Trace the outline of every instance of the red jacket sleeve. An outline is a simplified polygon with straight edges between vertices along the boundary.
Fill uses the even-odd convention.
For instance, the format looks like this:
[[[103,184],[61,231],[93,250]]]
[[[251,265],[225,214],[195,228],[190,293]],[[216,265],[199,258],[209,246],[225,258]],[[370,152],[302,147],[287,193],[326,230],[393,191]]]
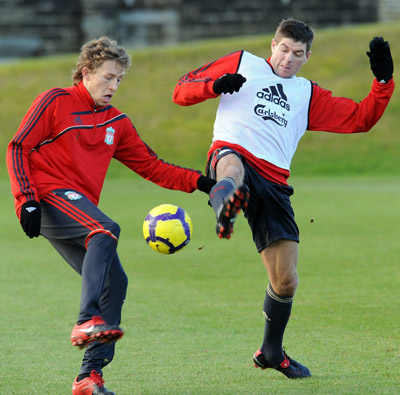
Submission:
[[[114,154],[114,158],[118,160],[145,179],[151,181],[160,186],[168,189],[177,190],[190,193],[197,189],[197,182],[202,172],[168,163],[158,158],[157,154],[146,144],[142,141],[133,125],[125,133],[123,140],[119,144],[117,149]]]
[[[16,208],[20,207],[25,202],[34,200],[39,201],[38,194],[33,180],[30,173],[29,162],[29,157],[32,150],[45,140],[48,134],[53,128],[53,120],[54,106],[57,105],[57,97],[68,94],[63,89],[55,88],[40,94],[32,104],[22,121],[17,132],[11,141],[8,146],[6,159],[11,185],[12,194],[13,194]],[[16,214],[19,216],[19,209]]]
[[[173,101],[177,104],[184,106],[192,105],[219,96],[213,92],[213,84],[215,80],[228,73],[237,73],[237,72],[243,52],[242,50],[240,51],[236,51],[211,62],[210,62],[199,68],[184,75],[178,80],[173,93]]]
[[[371,90],[367,97],[358,103],[350,99],[342,97],[333,97],[331,91],[322,88],[313,83],[313,91],[310,106],[309,121],[308,130],[314,130],[341,133],[351,133],[366,132],[372,128],[381,117],[388,104],[394,89],[394,83],[392,78],[387,84],[380,83],[374,78]]]

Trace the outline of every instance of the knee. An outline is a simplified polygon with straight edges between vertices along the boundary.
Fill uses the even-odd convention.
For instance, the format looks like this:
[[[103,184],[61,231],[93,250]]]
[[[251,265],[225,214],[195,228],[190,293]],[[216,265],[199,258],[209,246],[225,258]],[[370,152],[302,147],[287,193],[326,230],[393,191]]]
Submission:
[[[105,235],[109,235],[117,240],[118,240],[119,237],[121,232],[121,228],[120,228],[119,224],[111,220],[108,222],[103,224],[104,229],[99,229],[94,232],[96,232],[101,233]]]
[[[228,169],[230,176],[235,181],[237,186],[239,186],[243,183],[244,175],[244,171],[243,166],[237,167],[239,166],[230,166]]]
[[[103,229],[96,229],[87,235],[85,242],[85,246],[87,249],[91,245],[101,246],[104,248],[116,248],[120,234],[121,229],[119,225],[115,222],[112,221],[105,225]]]
[[[281,278],[276,279],[275,283],[271,284],[274,291],[277,295],[282,296],[287,296],[289,297],[294,296],[295,293],[299,282],[297,273],[294,274],[280,277]]]
[[[111,221],[106,227],[105,225],[105,230],[107,230],[118,239],[120,235],[121,231],[119,224],[113,221]]]

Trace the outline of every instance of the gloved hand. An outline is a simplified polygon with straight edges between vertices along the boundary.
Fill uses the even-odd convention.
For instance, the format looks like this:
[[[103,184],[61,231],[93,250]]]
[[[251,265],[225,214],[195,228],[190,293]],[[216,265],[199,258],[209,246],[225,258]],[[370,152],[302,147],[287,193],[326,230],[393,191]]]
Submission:
[[[226,74],[214,81],[213,88],[214,93],[219,94],[224,93],[228,93],[233,94],[233,92],[238,92],[246,80],[247,79],[240,74]]]
[[[392,78],[393,72],[394,67],[389,44],[386,40],[385,42],[382,37],[375,37],[369,42],[370,51],[366,52],[370,60],[371,69],[378,82],[386,83]]]
[[[22,205],[21,209],[20,222],[23,229],[26,234],[30,238],[37,237],[40,235],[41,221],[41,208],[39,202],[35,201],[28,201]]]
[[[215,181],[214,179],[201,175],[197,182],[197,189],[207,194],[209,194],[212,188],[216,183],[216,179]]]

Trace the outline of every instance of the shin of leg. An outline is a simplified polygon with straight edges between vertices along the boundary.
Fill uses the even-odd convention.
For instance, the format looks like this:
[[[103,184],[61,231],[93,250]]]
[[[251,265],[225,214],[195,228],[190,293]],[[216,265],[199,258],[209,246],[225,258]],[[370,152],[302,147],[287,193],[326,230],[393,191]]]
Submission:
[[[99,303],[112,262],[116,253],[117,241],[107,233],[99,232],[92,237],[87,245],[87,251],[83,262],[82,273],[82,284],[81,301],[79,319],[81,323],[95,315],[100,315],[100,310]]]
[[[102,317],[108,324],[119,325],[121,321],[121,317],[122,307],[126,297],[128,282],[127,276],[122,266],[117,253],[116,253],[112,262],[107,279],[100,298],[99,308]]]
[[[90,374],[91,370],[96,370],[100,374],[102,373],[102,369],[110,363],[113,359],[115,352],[115,343],[107,343],[93,342],[88,345],[83,358],[81,367],[80,374]]]
[[[270,282],[266,294],[263,307],[265,322],[265,327],[263,343],[261,349],[267,361],[272,365],[277,365],[283,361],[284,357],[282,350],[282,343],[284,334],[291,312],[293,297],[297,287],[298,282],[297,269],[297,260],[298,246],[296,242],[285,240],[281,240],[271,244],[269,247],[261,252],[263,262],[267,269]]]
[[[265,322],[264,339],[261,348],[262,352],[268,363],[274,366],[280,364],[284,358],[282,345],[285,329],[291,313],[292,303],[292,298],[281,298],[275,293],[269,285],[267,290],[263,308]]]

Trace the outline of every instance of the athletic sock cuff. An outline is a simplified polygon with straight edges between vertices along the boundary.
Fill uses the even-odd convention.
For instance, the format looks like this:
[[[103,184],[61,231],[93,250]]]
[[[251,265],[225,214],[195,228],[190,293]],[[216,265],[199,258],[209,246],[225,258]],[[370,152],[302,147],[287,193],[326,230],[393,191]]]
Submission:
[[[222,182],[220,181],[225,180],[231,183],[234,189],[238,188],[237,187],[237,185],[234,179],[230,177],[226,177],[222,178],[219,182]]]
[[[283,303],[291,303],[293,300],[293,296],[290,297],[286,296],[278,296],[272,288],[271,284],[269,283],[267,288],[267,292],[268,296],[269,296],[276,301]]]

